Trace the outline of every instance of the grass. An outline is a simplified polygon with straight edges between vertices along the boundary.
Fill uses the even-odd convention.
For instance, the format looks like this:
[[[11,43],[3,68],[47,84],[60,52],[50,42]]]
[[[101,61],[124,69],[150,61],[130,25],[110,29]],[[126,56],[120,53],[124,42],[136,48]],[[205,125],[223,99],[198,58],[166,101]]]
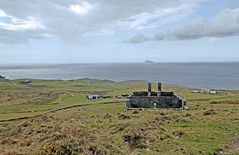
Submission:
[[[108,81],[86,79],[69,81],[55,80],[34,80],[29,84],[19,84],[20,80],[0,82],[0,93],[3,103],[0,104],[0,120],[3,120],[41,115],[38,117],[12,121],[0,122],[0,154],[75,154],[182,154],[212,154],[224,149],[225,145],[232,143],[232,140],[239,136],[239,104],[233,101],[239,100],[239,91],[219,91],[220,95],[198,94],[191,93],[192,89],[178,86],[168,85],[163,86],[163,90],[171,90],[180,94],[189,101],[188,104],[189,110],[160,110],[130,111],[124,111],[126,102],[108,103],[117,101],[115,96],[123,94],[128,94],[133,91],[146,89],[146,83],[143,81],[127,81],[119,83]],[[112,96],[112,98],[92,101],[88,101],[85,96],[89,94],[94,94],[96,93]],[[67,107],[73,105],[86,105],[54,112],[48,113],[52,110]],[[225,151],[224,154],[237,154],[236,150]],[[23,98],[26,99],[26,103],[18,101]],[[7,94],[9,98],[3,99]]]

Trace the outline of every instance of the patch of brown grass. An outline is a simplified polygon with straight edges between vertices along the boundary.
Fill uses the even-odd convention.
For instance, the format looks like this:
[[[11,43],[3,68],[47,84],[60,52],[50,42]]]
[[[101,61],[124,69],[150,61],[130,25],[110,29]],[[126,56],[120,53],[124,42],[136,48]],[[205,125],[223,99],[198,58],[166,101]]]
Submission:
[[[211,101],[210,104],[239,104],[239,100],[227,100],[225,101]]]

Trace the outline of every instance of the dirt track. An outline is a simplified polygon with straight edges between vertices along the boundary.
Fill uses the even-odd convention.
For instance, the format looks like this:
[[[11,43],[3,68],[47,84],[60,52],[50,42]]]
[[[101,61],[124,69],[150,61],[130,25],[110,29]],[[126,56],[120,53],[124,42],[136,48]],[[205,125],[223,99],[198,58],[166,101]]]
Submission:
[[[74,105],[65,107],[52,110],[48,111],[44,113],[33,116],[28,116],[24,117],[14,118],[2,120],[0,120],[0,122],[6,122],[20,120],[35,118],[42,116],[47,114],[56,112],[68,109],[70,109],[78,107],[83,107],[88,106],[93,104],[84,104],[82,105]],[[119,103],[123,101],[112,101],[110,102],[102,102],[97,104],[106,104]]]

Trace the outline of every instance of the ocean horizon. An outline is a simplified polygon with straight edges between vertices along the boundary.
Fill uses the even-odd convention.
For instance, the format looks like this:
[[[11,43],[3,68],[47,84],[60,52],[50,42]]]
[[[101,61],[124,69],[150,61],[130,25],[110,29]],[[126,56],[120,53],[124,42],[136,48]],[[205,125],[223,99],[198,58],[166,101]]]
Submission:
[[[0,65],[0,75],[1,75],[9,79],[16,79],[29,78],[34,79],[57,80],[69,80],[87,78],[116,81],[116,82],[128,80],[145,80],[153,82],[160,82],[185,86],[190,87],[199,88],[220,89],[239,90],[239,62],[171,62],[163,63],[83,63],[61,64],[4,64]]]

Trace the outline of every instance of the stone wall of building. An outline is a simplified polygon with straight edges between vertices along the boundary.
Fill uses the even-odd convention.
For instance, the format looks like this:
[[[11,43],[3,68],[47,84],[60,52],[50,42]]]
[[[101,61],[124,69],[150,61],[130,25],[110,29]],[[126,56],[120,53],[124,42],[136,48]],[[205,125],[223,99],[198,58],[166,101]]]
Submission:
[[[183,105],[183,101],[175,96],[161,96],[157,97],[151,96],[152,97],[143,96],[137,97],[139,96],[133,96],[131,97],[130,97],[126,104],[126,107],[129,108],[181,108],[185,105]]]

